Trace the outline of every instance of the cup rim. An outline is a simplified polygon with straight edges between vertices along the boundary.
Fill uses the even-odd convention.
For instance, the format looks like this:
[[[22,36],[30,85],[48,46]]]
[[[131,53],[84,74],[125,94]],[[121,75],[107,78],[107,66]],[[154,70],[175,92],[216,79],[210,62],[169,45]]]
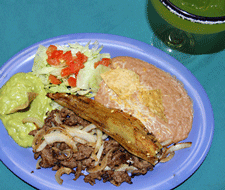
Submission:
[[[176,6],[168,0],[160,0],[163,5],[173,13],[181,17],[186,20],[203,24],[220,24],[225,23],[225,16],[215,17],[211,17],[199,16],[188,12],[183,10],[180,8]]]

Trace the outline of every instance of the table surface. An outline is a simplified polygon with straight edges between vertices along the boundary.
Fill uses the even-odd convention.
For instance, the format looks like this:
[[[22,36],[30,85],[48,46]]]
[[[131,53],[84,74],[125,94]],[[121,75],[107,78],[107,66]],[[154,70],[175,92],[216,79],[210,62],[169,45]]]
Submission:
[[[48,0],[40,0],[34,1],[22,0],[18,1],[14,0],[0,0],[0,18],[1,22],[0,31],[0,66],[17,53],[27,47],[33,44],[46,39],[62,35],[77,33],[103,33],[123,36],[135,39],[150,44],[153,34],[148,18],[152,15],[147,9],[148,2],[144,0],[128,1],[130,0],[88,0],[82,1],[56,0],[52,1]],[[225,151],[222,150],[225,143],[225,113],[225,90],[224,86],[225,80],[225,62],[224,58],[225,54],[224,50],[216,53],[201,55],[195,55],[193,61],[184,64],[199,81],[205,90],[211,102],[214,113],[215,124],[214,137],[210,150],[204,162],[195,173],[182,184],[176,188],[177,190],[198,189],[202,189],[206,190],[213,189],[225,189]],[[0,189],[19,189],[30,190],[34,188],[16,176],[0,161]]]

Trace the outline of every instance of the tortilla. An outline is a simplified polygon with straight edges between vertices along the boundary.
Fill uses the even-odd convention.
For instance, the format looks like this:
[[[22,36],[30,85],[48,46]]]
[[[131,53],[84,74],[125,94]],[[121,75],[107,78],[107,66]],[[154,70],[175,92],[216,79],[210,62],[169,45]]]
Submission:
[[[36,97],[38,94],[34,92],[27,92],[27,98],[28,98],[26,102],[25,103],[18,106],[10,111],[8,114],[11,114],[16,112],[22,110],[26,109],[30,104]]]

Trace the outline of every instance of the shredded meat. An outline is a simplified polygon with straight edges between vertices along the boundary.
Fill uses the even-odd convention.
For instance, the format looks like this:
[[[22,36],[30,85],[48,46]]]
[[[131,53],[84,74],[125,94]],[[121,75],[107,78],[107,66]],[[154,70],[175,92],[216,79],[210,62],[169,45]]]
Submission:
[[[92,155],[94,148],[86,144],[77,143],[77,147],[78,151],[75,153],[71,150],[69,146],[63,142],[60,143],[56,142],[50,145],[47,145],[42,151],[38,152],[34,152],[34,158],[37,159],[42,158],[39,164],[41,168],[52,168],[52,170],[57,170],[62,167],[72,168],[76,180],[80,176],[84,176],[84,181],[94,186],[96,180],[103,180],[104,183],[108,181],[117,186],[118,186],[125,182],[132,184],[132,178],[138,175],[142,175],[146,174],[148,170],[153,170],[153,166],[146,161],[133,155],[128,152],[117,142],[113,139],[109,137],[104,142],[103,152],[100,159],[101,162],[104,157],[110,150],[114,149],[114,151],[110,154],[108,158],[107,167],[103,170],[91,173],[84,172],[84,170],[88,170],[95,167],[95,160]],[[54,110],[50,112],[45,120],[43,128],[46,131],[54,125],[55,126],[59,125],[55,118],[56,113],[61,123],[71,127],[78,125],[86,126],[90,124],[89,122],[77,116],[71,111],[65,108],[61,110]],[[118,169],[125,164],[130,167],[136,168],[130,172],[125,170],[126,171]],[[37,129],[29,133],[34,136],[36,135]]]

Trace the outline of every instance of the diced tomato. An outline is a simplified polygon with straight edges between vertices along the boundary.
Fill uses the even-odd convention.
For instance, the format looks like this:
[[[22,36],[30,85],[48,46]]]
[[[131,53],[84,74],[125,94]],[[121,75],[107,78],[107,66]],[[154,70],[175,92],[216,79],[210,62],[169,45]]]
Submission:
[[[61,70],[61,75],[62,77],[66,77],[70,75],[71,73],[71,71],[69,67],[67,67]]]
[[[48,56],[51,56],[51,53],[56,50],[57,50],[57,47],[54,45],[50,45],[47,50],[46,53]]]
[[[101,61],[99,61],[94,63],[94,68],[97,68],[98,64],[99,66]]]
[[[79,51],[79,52],[76,53],[77,59],[81,61],[81,63],[85,63],[87,61],[88,57],[84,55],[84,54]]]
[[[58,60],[62,57],[63,53],[63,50],[56,50],[52,52],[51,55],[51,56],[48,57],[50,58],[56,58]]]
[[[47,59],[48,64],[51,65],[56,65],[54,66],[59,65],[59,61],[55,58],[51,58]]]
[[[50,83],[58,85],[59,84],[61,84],[61,81],[60,80],[56,78],[56,76],[50,74],[49,77]]]
[[[73,74],[77,75],[80,69],[84,68],[84,64],[87,60],[89,58],[79,51],[80,52],[77,52],[75,57],[73,57],[71,51],[66,51],[68,52],[63,53],[63,50],[57,50],[57,47],[53,45],[50,45],[47,50],[46,52],[48,56],[47,62],[51,65],[53,66],[57,66],[58,65],[62,62],[67,62],[65,63],[69,66],[61,70],[61,76],[63,77],[69,77],[69,78],[68,81],[69,85],[73,87],[76,86],[76,78],[72,77],[70,77],[68,76],[72,74]],[[49,79],[52,84],[59,84],[62,82],[53,75],[51,75],[50,74]]]
[[[72,87],[76,87],[76,78],[72,77],[71,76],[68,80],[69,85]]]
[[[73,57],[71,51],[66,51],[68,52],[63,53],[63,50],[57,50],[57,47],[53,45],[50,45],[47,50],[46,52],[48,56],[47,62],[51,65],[59,65],[61,61],[62,62],[65,61],[67,65],[71,65],[69,64],[72,63],[76,62],[77,65],[78,63],[78,68],[84,63],[87,61],[88,57],[86,56],[82,53],[80,51],[76,53],[76,57]],[[73,72],[77,72],[77,69],[73,70],[72,68]],[[72,66],[74,69],[74,64]]]
[[[76,58],[73,59],[73,63],[79,64],[77,65],[83,64],[81,59],[80,59],[76,57]]]
[[[71,62],[69,66],[71,73],[78,74],[79,70],[83,68],[84,68],[84,64],[80,62]]]
[[[102,60],[94,63],[94,67],[95,69],[98,65],[102,64],[100,65],[109,66],[111,63],[111,59],[109,58],[102,58]]]
[[[65,61],[68,66],[73,59],[71,51],[68,51],[66,52],[61,56],[60,60],[61,60]]]

